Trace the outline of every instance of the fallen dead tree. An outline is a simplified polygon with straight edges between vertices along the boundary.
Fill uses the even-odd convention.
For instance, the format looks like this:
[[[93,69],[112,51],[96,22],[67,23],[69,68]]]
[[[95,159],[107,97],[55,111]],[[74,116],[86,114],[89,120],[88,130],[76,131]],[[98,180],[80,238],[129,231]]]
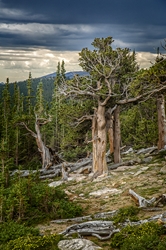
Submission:
[[[133,190],[129,189],[129,193],[131,197],[134,201],[136,204],[137,205],[142,208],[152,207],[156,207],[161,204],[164,205],[166,204],[166,194],[163,194],[156,198],[154,197],[149,200],[148,200],[143,197],[139,195],[135,192]]]
[[[129,189],[129,193],[130,195],[137,205],[139,205],[139,207],[145,207],[152,206],[156,200],[157,199],[153,197],[152,199],[148,200],[134,192],[133,190]]]
[[[65,161],[59,164],[51,166],[49,169],[44,168],[37,170],[16,170],[12,171],[10,175],[12,176],[19,173],[20,177],[27,177],[31,174],[39,173],[39,178],[42,179],[53,178],[61,175],[63,180],[65,174],[67,175],[70,173],[77,171],[80,173],[84,173],[86,172],[87,174],[91,172],[92,166],[92,159],[90,158],[84,158],[86,159],[82,159],[80,162],[72,163],[65,162]],[[63,175],[62,177],[62,173],[63,171]]]
[[[40,180],[41,179],[50,179],[55,177],[62,176],[62,180],[67,181],[68,179],[69,174],[75,172],[81,174],[90,174],[92,171],[92,161],[93,161],[92,157],[87,157],[82,159],[81,159],[77,162],[73,163],[67,162],[61,159],[61,163],[55,165],[55,164],[49,167],[49,169],[43,168],[38,170]],[[133,156],[133,159],[125,161],[120,163],[114,164],[110,164],[110,160],[108,157],[107,162],[108,164],[109,162],[108,169],[110,171],[116,169],[123,166],[131,166],[135,164],[140,163],[140,159],[138,157],[134,158]],[[36,170],[32,171],[26,170],[14,170],[11,174],[11,176],[17,173],[18,174],[19,173],[21,177],[26,177],[30,174],[38,172]],[[141,154],[146,154],[145,157],[146,157],[153,154],[156,149],[156,147],[150,147],[152,148],[143,149],[138,151],[138,155]]]
[[[115,233],[119,232],[120,230],[115,228],[112,221],[92,221],[88,222],[85,222],[78,224],[73,225],[66,228],[67,229],[60,234],[62,234],[68,236],[72,235],[73,233],[77,233],[81,236],[88,235],[94,236],[101,240],[105,240],[111,238],[111,236]]]
[[[63,232],[59,233],[66,236],[69,236],[76,233],[81,237],[86,236],[94,236],[101,240],[107,240],[111,238],[114,233],[120,232],[121,228],[123,228],[129,225],[132,226],[138,226],[145,223],[152,222],[156,222],[164,224],[166,223],[166,213],[161,213],[163,214],[156,215],[149,218],[150,219],[141,220],[134,222],[129,221],[131,220],[126,220],[125,222],[121,223],[118,224],[119,228],[118,228],[115,226],[113,221],[104,220],[100,220],[96,221],[97,220],[89,221],[72,225],[68,227]]]
[[[112,211],[99,213],[92,215],[85,216],[73,218],[66,219],[54,220],[50,222],[52,223],[56,223],[58,224],[72,222],[78,222],[76,223],[86,221],[91,221],[95,219],[97,220],[101,219],[99,220],[103,219],[101,220],[107,219],[107,220],[112,218],[114,218],[112,217],[116,215],[118,211],[116,210],[114,210]]]

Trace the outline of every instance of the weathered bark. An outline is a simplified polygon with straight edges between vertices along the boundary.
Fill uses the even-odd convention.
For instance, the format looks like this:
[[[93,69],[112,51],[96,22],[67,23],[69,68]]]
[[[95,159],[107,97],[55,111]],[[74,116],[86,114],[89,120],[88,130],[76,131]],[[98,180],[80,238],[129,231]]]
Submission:
[[[88,222],[84,222],[79,224],[77,224],[70,226],[64,231],[60,234],[68,236],[74,234],[72,233],[77,233],[80,235],[92,235],[104,240],[105,239],[107,239],[104,237],[110,238],[113,233],[118,232],[119,232],[119,229],[115,229],[115,228],[112,221],[92,221]]]
[[[48,169],[50,167],[56,163],[56,156],[53,151],[53,150],[46,146],[42,139],[41,133],[40,130],[40,126],[45,124],[49,122],[50,120],[48,119],[38,118],[36,114],[35,116],[36,117],[35,124],[35,129],[36,133],[34,132],[30,129],[27,126],[23,121],[21,124],[21,125],[25,125],[24,126],[31,134],[36,140],[36,141],[38,148],[39,151],[41,155],[42,161],[42,168]]]
[[[157,100],[157,105],[158,121],[158,132],[159,136],[158,145],[158,150],[163,149],[166,144],[166,126],[165,109],[165,102],[164,95],[160,95]]]
[[[97,131],[97,119],[96,108],[94,111],[94,115],[92,121],[92,143],[93,159],[93,164],[92,169],[94,173],[96,173],[98,169],[97,160],[97,142],[98,138]]]
[[[93,139],[95,142],[93,150],[95,150],[93,157],[93,163],[94,161],[93,170],[94,174],[101,175],[105,173],[108,173],[108,171],[106,159],[106,140],[107,142],[106,135],[106,128],[105,109],[105,105],[100,105],[100,103],[96,112],[97,118],[96,120],[97,124],[97,132],[95,128],[95,137],[97,134],[97,138],[93,138]]]
[[[146,200],[144,197],[140,196],[132,190],[130,189],[129,188],[129,193],[134,200],[137,204],[138,205],[140,206],[138,207],[145,207],[152,206],[156,200],[156,198],[152,198],[151,200]]]
[[[42,168],[48,168],[52,165],[51,160],[51,156],[48,148],[47,148],[42,140],[41,134],[40,131],[40,125],[38,121],[36,119],[35,125],[36,135],[35,139],[36,137],[36,141],[38,148],[39,152],[40,152],[42,160]]]
[[[114,210],[112,211],[99,213],[91,215],[83,216],[84,217],[79,217],[64,219],[55,220],[51,221],[51,223],[55,223],[58,224],[72,222],[79,223],[85,221],[91,221],[95,219],[97,220],[101,219],[99,220],[105,220],[112,219],[118,212],[118,210]]]
[[[113,113],[116,108],[116,105],[113,109],[109,108],[106,113],[106,126],[109,142],[110,149],[110,153],[111,155],[114,151],[114,118]]]
[[[115,163],[120,163],[121,159],[120,154],[120,146],[121,138],[120,123],[120,116],[119,118],[120,110],[120,106],[117,106],[114,112],[114,163],[117,164]]]
[[[67,181],[68,179],[69,174],[68,173],[68,168],[64,166],[66,165],[62,164],[62,179],[63,181]]]

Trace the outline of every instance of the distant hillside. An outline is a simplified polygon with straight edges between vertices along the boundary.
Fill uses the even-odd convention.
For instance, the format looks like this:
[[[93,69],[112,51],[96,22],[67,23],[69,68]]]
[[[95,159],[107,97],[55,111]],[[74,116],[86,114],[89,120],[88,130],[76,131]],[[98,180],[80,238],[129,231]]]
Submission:
[[[87,72],[83,71],[74,71],[72,72],[68,72],[65,74],[67,79],[71,79],[75,76],[73,75],[85,76],[89,75]],[[55,78],[56,77],[56,73],[55,72],[50,74],[49,74],[45,76],[43,76],[39,79],[48,78]]]
[[[43,87],[43,94],[46,101],[49,102],[52,100],[52,95],[54,87],[54,78],[50,78],[46,79],[42,79]],[[27,96],[27,80],[16,83],[18,84],[16,85],[19,86],[21,96],[22,95]],[[34,96],[34,101],[35,99],[35,98],[37,87],[39,83],[42,80],[39,78],[34,78],[36,79],[32,79],[32,96]],[[11,83],[9,85],[9,91],[11,95],[13,94],[14,90],[14,85],[15,84]],[[0,85],[0,97],[2,97],[3,89],[5,85]]]
[[[38,85],[41,80],[43,84],[43,93],[44,97],[47,102],[51,102],[52,98],[53,91],[54,87],[54,82],[56,75],[56,73],[52,73],[45,76],[42,76],[38,78],[33,78],[32,81],[32,88],[33,92],[32,94],[35,98],[37,88]],[[19,85],[20,93],[23,94],[25,97],[27,94],[27,80],[23,81],[17,82],[18,87]],[[88,73],[83,71],[75,71],[71,72],[67,72],[66,74],[66,78],[68,79],[72,79],[74,76],[75,75],[84,76],[88,75]],[[11,83],[9,85],[9,90],[12,95],[14,90],[14,85],[15,84]],[[5,84],[1,83],[0,84],[0,97],[2,97],[3,87],[4,89]],[[35,99],[34,97],[34,101]]]

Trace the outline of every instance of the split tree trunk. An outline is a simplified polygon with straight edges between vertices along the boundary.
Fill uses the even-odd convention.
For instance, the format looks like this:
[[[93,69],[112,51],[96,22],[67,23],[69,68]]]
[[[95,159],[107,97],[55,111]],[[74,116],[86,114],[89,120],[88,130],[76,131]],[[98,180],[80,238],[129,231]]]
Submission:
[[[157,105],[158,121],[158,135],[159,133],[158,148],[159,150],[164,148],[164,147],[166,144],[166,126],[165,109],[165,102],[164,95],[160,95],[157,100]]]
[[[114,112],[114,163],[119,163],[121,162],[120,151],[121,133],[120,128],[120,116],[119,118],[120,112],[120,106],[117,106]]]
[[[40,125],[38,121],[36,119],[35,125],[36,135],[35,139],[36,137],[36,141],[38,148],[38,149],[41,155],[42,161],[42,168],[48,168],[52,165],[51,160],[51,155],[49,150],[50,149],[46,147],[42,139],[40,129]]]
[[[36,140],[36,144],[37,142],[38,149],[41,155],[42,161],[42,168],[46,168],[47,169],[54,164],[55,159],[54,154],[52,154],[51,150],[45,145],[42,139],[41,133],[40,130],[40,126],[45,124],[49,122],[49,118],[48,120],[46,119],[38,118],[36,114],[35,117],[36,115],[35,125],[35,129],[36,133],[34,132],[30,129],[27,126],[23,121],[21,124],[21,125],[25,125],[24,126],[31,134]]]

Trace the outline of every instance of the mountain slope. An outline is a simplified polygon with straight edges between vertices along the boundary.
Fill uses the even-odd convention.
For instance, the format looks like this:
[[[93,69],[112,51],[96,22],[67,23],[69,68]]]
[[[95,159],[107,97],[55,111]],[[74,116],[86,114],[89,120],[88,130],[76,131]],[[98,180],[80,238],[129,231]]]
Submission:
[[[54,87],[54,82],[56,75],[56,73],[55,72],[44,76],[42,76],[38,78],[33,78],[32,81],[32,95],[34,96],[34,100],[35,100],[36,92],[39,82],[42,82],[43,84],[43,92],[44,98],[46,102],[51,102],[52,98],[53,91]],[[22,95],[27,96],[27,80],[22,81],[16,83],[19,86],[20,92]],[[89,74],[87,72],[81,71],[74,71],[72,72],[68,72],[66,73],[66,77],[67,79],[71,79],[75,76],[73,75],[86,76]],[[14,85],[15,84],[11,83],[9,85],[9,90],[11,94],[12,95],[14,91]],[[0,97],[2,97],[3,87],[4,89],[5,84],[0,84]]]
[[[78,75],[82,77],[85,76],[89,75],[87,72],[83,71],[73,71],[71,72],[67,72],[65,75],[67,79],[71,79],[75,76],[73,75]],[[55,72],[50,74],[40,77],[42,78],[39,79],[51,78],[55,78],[56,77],[56,73]]]

